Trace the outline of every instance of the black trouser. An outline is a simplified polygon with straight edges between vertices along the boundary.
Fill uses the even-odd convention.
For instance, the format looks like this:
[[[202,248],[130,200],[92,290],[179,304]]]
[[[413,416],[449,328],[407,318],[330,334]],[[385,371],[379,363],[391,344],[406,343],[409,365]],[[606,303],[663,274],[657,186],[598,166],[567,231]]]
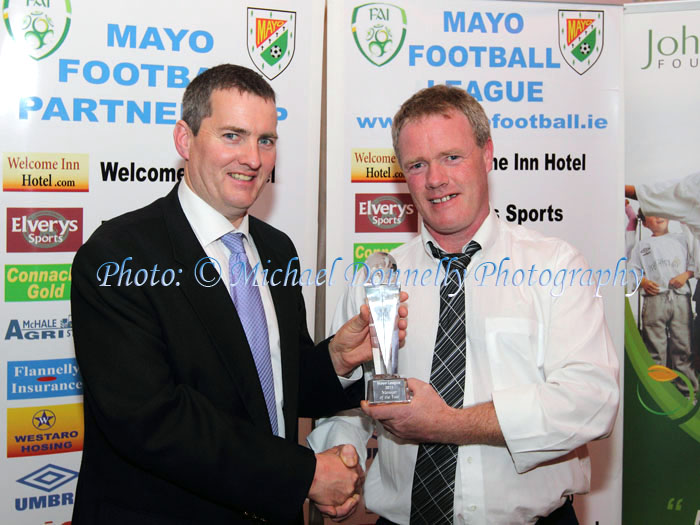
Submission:
[[[572,502],[574,498],[570,496],[562,506],[554,511],[549,516],[539,519],[536,523],[536,525],[578,525],[579,523],[576,517]],[[384,518],[380,517],[375,524],[379,525],[397,525]]]

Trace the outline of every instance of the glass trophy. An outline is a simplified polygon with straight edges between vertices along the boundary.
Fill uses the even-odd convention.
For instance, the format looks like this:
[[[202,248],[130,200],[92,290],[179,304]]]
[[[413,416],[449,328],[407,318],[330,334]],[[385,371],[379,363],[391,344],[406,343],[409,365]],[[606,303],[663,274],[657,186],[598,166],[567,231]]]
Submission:
[[[390,280],[398,281],[396,261],[388,252],[375,252],[365,261],[370,273],[364,286],[366,302],[370,310],[370,336],[373,356],[374,374],[367,386],[367,400],[369,404],[406,403],[411,402],[406,379],[398,376],[398,353],[399,345],[398,328],[400,297],[400,284]]]

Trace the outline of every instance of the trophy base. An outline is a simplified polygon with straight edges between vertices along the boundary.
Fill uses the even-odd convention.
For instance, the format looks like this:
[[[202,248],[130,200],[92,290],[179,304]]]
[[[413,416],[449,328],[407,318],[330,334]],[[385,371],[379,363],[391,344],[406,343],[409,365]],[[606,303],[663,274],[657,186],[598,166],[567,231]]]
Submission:
[[[410,403],[409,391],[406,379],[395,375],[379,375],[368,381],[367,392],[367,400],[370,405],[401,403]]]

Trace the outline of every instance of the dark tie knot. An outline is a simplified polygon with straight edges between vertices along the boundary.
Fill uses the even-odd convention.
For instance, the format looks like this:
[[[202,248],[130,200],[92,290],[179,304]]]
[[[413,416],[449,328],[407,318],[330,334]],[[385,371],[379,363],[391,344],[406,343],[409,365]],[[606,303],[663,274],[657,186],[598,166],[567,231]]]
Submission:
[[[223,243],[229,250],[233,254],[246,253],[243,245],[243,234],[238,232],[228,232],[220,238]]]
[[[450,269],[462,270],[466,269],[474,254],[482,248],[477,241],[471,240],[462,253],[447,253],[442,250],[429,241],[428,245],[434,258],[438,259],[447,270],[449,264]]]

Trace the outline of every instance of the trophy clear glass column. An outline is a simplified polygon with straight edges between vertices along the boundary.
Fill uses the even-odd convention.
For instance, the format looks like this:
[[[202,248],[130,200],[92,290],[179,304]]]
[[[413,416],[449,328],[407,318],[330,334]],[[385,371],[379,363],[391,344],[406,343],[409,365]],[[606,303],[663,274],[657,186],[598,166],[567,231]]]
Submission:
[[[370,334],[373,356],[374,374],[367,386],[367,400],[369,404],[408,403],[410,399],[406,379],[398,376],[398,353],[399,345],[398,328],[400,297],[396,260],[387,252],[375,252],[365,261],[369,271],[368,281],[364,284],[366,300],[370,310]]]

